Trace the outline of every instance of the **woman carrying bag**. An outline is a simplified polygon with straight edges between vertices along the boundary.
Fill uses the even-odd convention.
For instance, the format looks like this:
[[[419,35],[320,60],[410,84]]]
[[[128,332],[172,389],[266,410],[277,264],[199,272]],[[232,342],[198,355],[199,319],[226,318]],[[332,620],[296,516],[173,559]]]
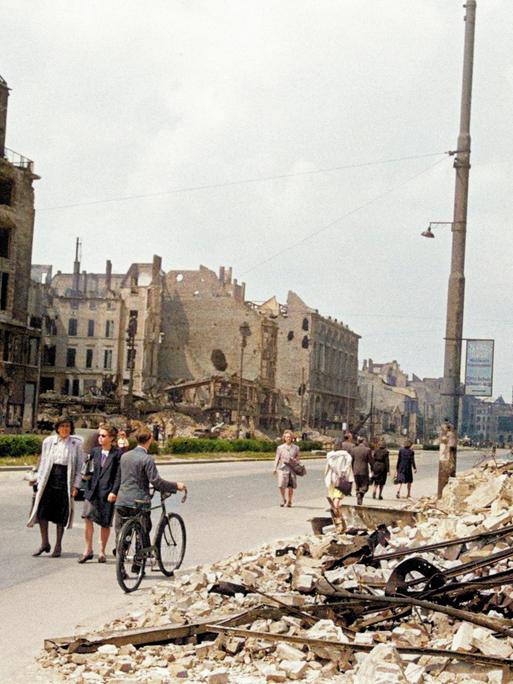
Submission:
[[[345,528],[345,523],[342,517],[340,508],[342,499],[345,495],[350,495],[354,479],[352,469],[352,457],[350,453],[342,448],[343,442],[342,438],[337,438],[334,443],[333,451],[328,452],[326,457],[325,476],[325,484],[327,488],[327,496],[331,509],[334,523],[338,531],[343,531]]]

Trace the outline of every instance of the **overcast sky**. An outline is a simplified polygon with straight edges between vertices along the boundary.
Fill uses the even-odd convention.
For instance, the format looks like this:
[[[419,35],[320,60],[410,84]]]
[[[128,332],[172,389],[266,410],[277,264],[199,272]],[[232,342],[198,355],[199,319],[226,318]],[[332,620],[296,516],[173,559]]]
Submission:
[[[462,0],[149,0],[144,3],[133,0],[6,0],[0,25],[1,73],[11,88],[6,145],[34,160],[41,178],[36,185],[37,210],[33,261],[71,270],[76,236],[82,239],[82,269],[102,271],[107,258],[120,273],[134,261],[150,261],[154,253],[162,256],[165,270],[232,265],[235,277],[247,282],[247,297],[259,302],[274,294],[283,302],[290,288],[323,314],[337,317],[361,335],[360,357],[382,362],[397,359],[405,371],[432,378],[442,375],[446,300],[451,241],[450,228],[439,227],[435,241],[420,238],[429,221],[451,221],[455,178],[451,158],[442,153],[457,148],[464,30]],[[496,338],[495,392],[511,401],[513,316],[511,203],[512,199],[513,115],[512,0],[478,0],[472,120],[472,157],[467,238],[465,336]]]

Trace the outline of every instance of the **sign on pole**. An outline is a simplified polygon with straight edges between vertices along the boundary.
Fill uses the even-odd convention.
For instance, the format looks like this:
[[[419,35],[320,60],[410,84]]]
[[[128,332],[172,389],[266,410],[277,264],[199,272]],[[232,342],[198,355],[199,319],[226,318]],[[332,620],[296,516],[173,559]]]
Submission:
[[[494,339],[468,339],[466,349],[465,380],[465,394],[472,396],[492,397],[493,375],[494,347]]]

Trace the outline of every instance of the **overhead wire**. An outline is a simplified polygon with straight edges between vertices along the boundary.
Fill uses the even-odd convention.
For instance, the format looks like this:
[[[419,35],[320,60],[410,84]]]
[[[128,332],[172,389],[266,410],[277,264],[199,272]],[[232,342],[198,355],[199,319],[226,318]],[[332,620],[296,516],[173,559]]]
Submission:
[[[145,199],[175,194],[223,188],[247,184],[253,184],[275,180],[279,180],[297,177],[316,175],[344,170],[361,168],[437,156],[451,154],[445,150],[444,152],[426,153],[366,162],[357,163],[317,169],[300,171],[266,176],[255,177],[209,184],[186,186],[149,193],[127,195],[109,198],[98,199],[59,205],[38,208],[38,212],[49,211],[120,202]]]
[[[265,259],[257,263],[244,271],[239,275],[245,275],[271,261],[285,253],[301,245],[322,233],[332,228],[345,219],[367,207],[394,192],[408,183],[431,170],[445,160],[445,156],[442,159],[438,160],[433,164],[419,172],[409,177],[397,185],[378,194],[354,208],[346,212],[329,223],[314,231],[308,234],[296,242],[289,243],[286,247],[274,253]]]

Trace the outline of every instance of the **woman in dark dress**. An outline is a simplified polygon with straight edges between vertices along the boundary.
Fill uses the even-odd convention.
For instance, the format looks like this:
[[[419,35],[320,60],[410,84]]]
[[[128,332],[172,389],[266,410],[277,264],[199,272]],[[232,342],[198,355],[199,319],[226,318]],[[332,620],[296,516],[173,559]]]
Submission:
[[[119,464],[121,452],[116,445],[117,429],[109,424],[101,424],[98,431],[99,446],[93,448],[89,456],[86,478],[85,497],[84,507],[82,516],[85,521],[85,550],[78,562],[83,563],[93,559],[93,522],[100,526],[100,548],[98,556],[98,562],[103,563],[107,561],[105,551],[110,533],[114,511],[114,505],[120,485],[119,472]]]
[[[408,440],[403,448],[400,448],[397,463],[396,481],[399,486],[396,494],[396,498],[400,498],[400,495],[402,484],[407,484],[407,493],[406,498],[411,497],[411,487],[413,480],[413,470],[416,474],[416,467],[414,453],[411,447],[412,443]]]
[[[379,491],[378,499],[383,500],[382,492],[390,469],[389,466],[389,452],[386,448],[385,441],[380,439],[379,446],[374,451],[372,456],[371,465],[374,487],[372,496],[374,500]]]

